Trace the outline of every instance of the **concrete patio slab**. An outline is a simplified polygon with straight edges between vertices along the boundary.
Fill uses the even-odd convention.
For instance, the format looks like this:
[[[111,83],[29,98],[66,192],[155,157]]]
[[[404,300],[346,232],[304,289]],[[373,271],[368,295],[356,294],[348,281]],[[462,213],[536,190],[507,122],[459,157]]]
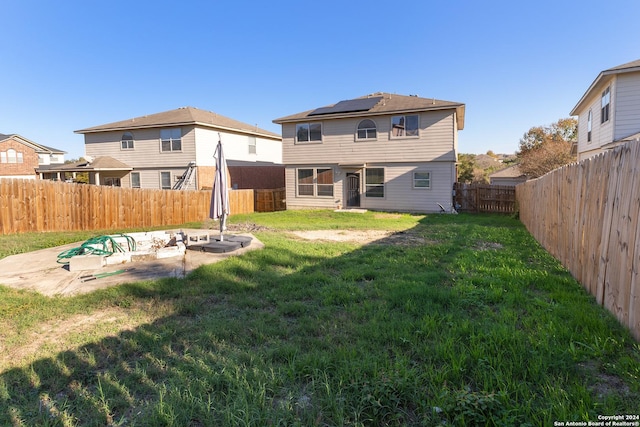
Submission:
[[[184,255],[147,261],[129,262],[122,264],[110,265],[94,270],[69,271],[69,267],[57,262],[58,253],[80,246],[82,242],[6,257],[0,260],[0,285],[38,292],[48,296],[68,296],[80,294],[120,284],[171,277],[183,278],[192,271],[202,265],[214,263],[232,256],[242,255],[248,251],[264,248],[264,244],[252,235],[233,233],[253,238],[249,245],[232,252],[216,253],[186,250]],[[88,275],[119,272],[119,273],[86,281],[82,278]],[[202,233],[203,230],[180,230],[186,233]],[[216,235],[214,230],[211,235]]]

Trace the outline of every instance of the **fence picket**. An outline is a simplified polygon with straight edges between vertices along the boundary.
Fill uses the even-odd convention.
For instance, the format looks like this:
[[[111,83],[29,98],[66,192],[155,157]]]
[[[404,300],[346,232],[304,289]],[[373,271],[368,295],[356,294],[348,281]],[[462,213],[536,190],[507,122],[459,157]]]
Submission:
[[[40,180],[14,179],[2,178],[0,182],[0,234],[9,234],[29,232],[114,229],[171,225],[203,221],[208,219],[211,191],[183,191],[121,188],[57,182]],[[230,190],[231,215],[254,212],[254,192],[250,190]]]
[[[628,327],[636,339],[640,341],[640,208],[640,143],[632,142],[607,152],[553,171],[539,178],[519,185],[516,192],[522,222],[543,247],[559,260],[597,301],[615,315],[619,322]]]

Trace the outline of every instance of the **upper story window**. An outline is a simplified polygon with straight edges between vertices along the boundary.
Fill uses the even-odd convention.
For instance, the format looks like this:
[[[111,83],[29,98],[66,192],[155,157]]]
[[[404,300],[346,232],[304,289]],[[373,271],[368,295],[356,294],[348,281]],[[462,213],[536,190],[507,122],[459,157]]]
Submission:
[[[377,139],[377,134],[376,123],[372,120],[368,119],[364,119],[358,124],[357,129],[356,139],[360,140],[371,139]]]
[[[592,110],[589,110],[588,112],[587,125],[587,142],[591,142],[592,140]]]
[[[398,116],[392,116],[392,130],[391,137],[415,137],[419,136],[418,130],[419,128],[419,115],[402,115]]]
[[[182,151],[181,138],[181,128],[174,128],[172,129],[163,129],[160,131],[161,143],[161,151],[165,152]]]
[[[130,132],[126,132],[122,135],[121,140],[121,149],[124,150],[130,150],[134,149],[134,141],[133,134]]]
[[[255,136],[249,136],[248,139],[248,153],[251,154],[255,154],[257,153],[257,149],[256,138]]]
[[[8,149],[7,151],[1,152],[0,153],[0,163],[23,163],[24,159],[23,158],[23,154],[22,152],[18,152],[14,149]]]
[[[601,123],[605,123],[609,120],[610,112],[610,102],[611,98],[610,93],[610,87],[608,87],[603,91],[601,99]]]
[[[296,125],[296,142],[322,142],[322,128],[321,123],[301,123]]]

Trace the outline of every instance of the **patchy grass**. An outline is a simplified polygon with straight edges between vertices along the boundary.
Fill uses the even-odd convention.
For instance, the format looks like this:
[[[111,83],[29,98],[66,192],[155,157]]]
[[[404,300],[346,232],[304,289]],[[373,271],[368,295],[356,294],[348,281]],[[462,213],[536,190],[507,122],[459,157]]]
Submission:
[[[128,284],[72,298],[48,298],[0,286],[0,342],[3,346],[0,389],[0,425],[179,425],[262,425],[553,425],[554,421],[597,420],[597,415],[636,414],[640,404],[640,345],[537,244],[518,221],[504,216],[368,214],[349,214],[324,211],[290,211],[231,218],[237,227],[251,227],[267,248],[199,268],[184,280],[170,279]],[[283,230],[347,230],[387,230],[401,233],[367,244],[351,241],[301,240]]]

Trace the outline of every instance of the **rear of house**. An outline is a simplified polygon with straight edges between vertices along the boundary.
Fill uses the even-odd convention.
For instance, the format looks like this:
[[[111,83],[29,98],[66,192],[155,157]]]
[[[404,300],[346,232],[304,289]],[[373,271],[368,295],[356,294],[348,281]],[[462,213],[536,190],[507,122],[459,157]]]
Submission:
[[[578,117],[578,135],[577,152],[579,161],[597,154],[629,141],[640,139],[640,59],[602,71],[590,86],[579,101],[570,114]]]
[[[214,153],[218,140],[222,141],[227,159],[241,161],[244,169],[257,170],[252,165],[260,165],[260,173],[282,178],[281,149],[281,139],[279,135],[216,113],[191,107],[184,107],[176,109],[75,131],[84,135],[86,157],[90,159],[109,159],[111,163],[120,163],[121,167],[92,171],[95,184],[138,188],[171,189],[187,174],[193,177],[184,189],[198,189],[211,188],[215,169]],[[263,166],[272,165],[271,169]]]
[[[433,212],[452,206],[452,188],[456,180],[457,132],[464,127],[464,104],[433,99],[384,93],[377,93],[273,120],[282,125],[283,161],[285,165],[286,197],[288,209],[314,208],[356,208],[416,212]]]

